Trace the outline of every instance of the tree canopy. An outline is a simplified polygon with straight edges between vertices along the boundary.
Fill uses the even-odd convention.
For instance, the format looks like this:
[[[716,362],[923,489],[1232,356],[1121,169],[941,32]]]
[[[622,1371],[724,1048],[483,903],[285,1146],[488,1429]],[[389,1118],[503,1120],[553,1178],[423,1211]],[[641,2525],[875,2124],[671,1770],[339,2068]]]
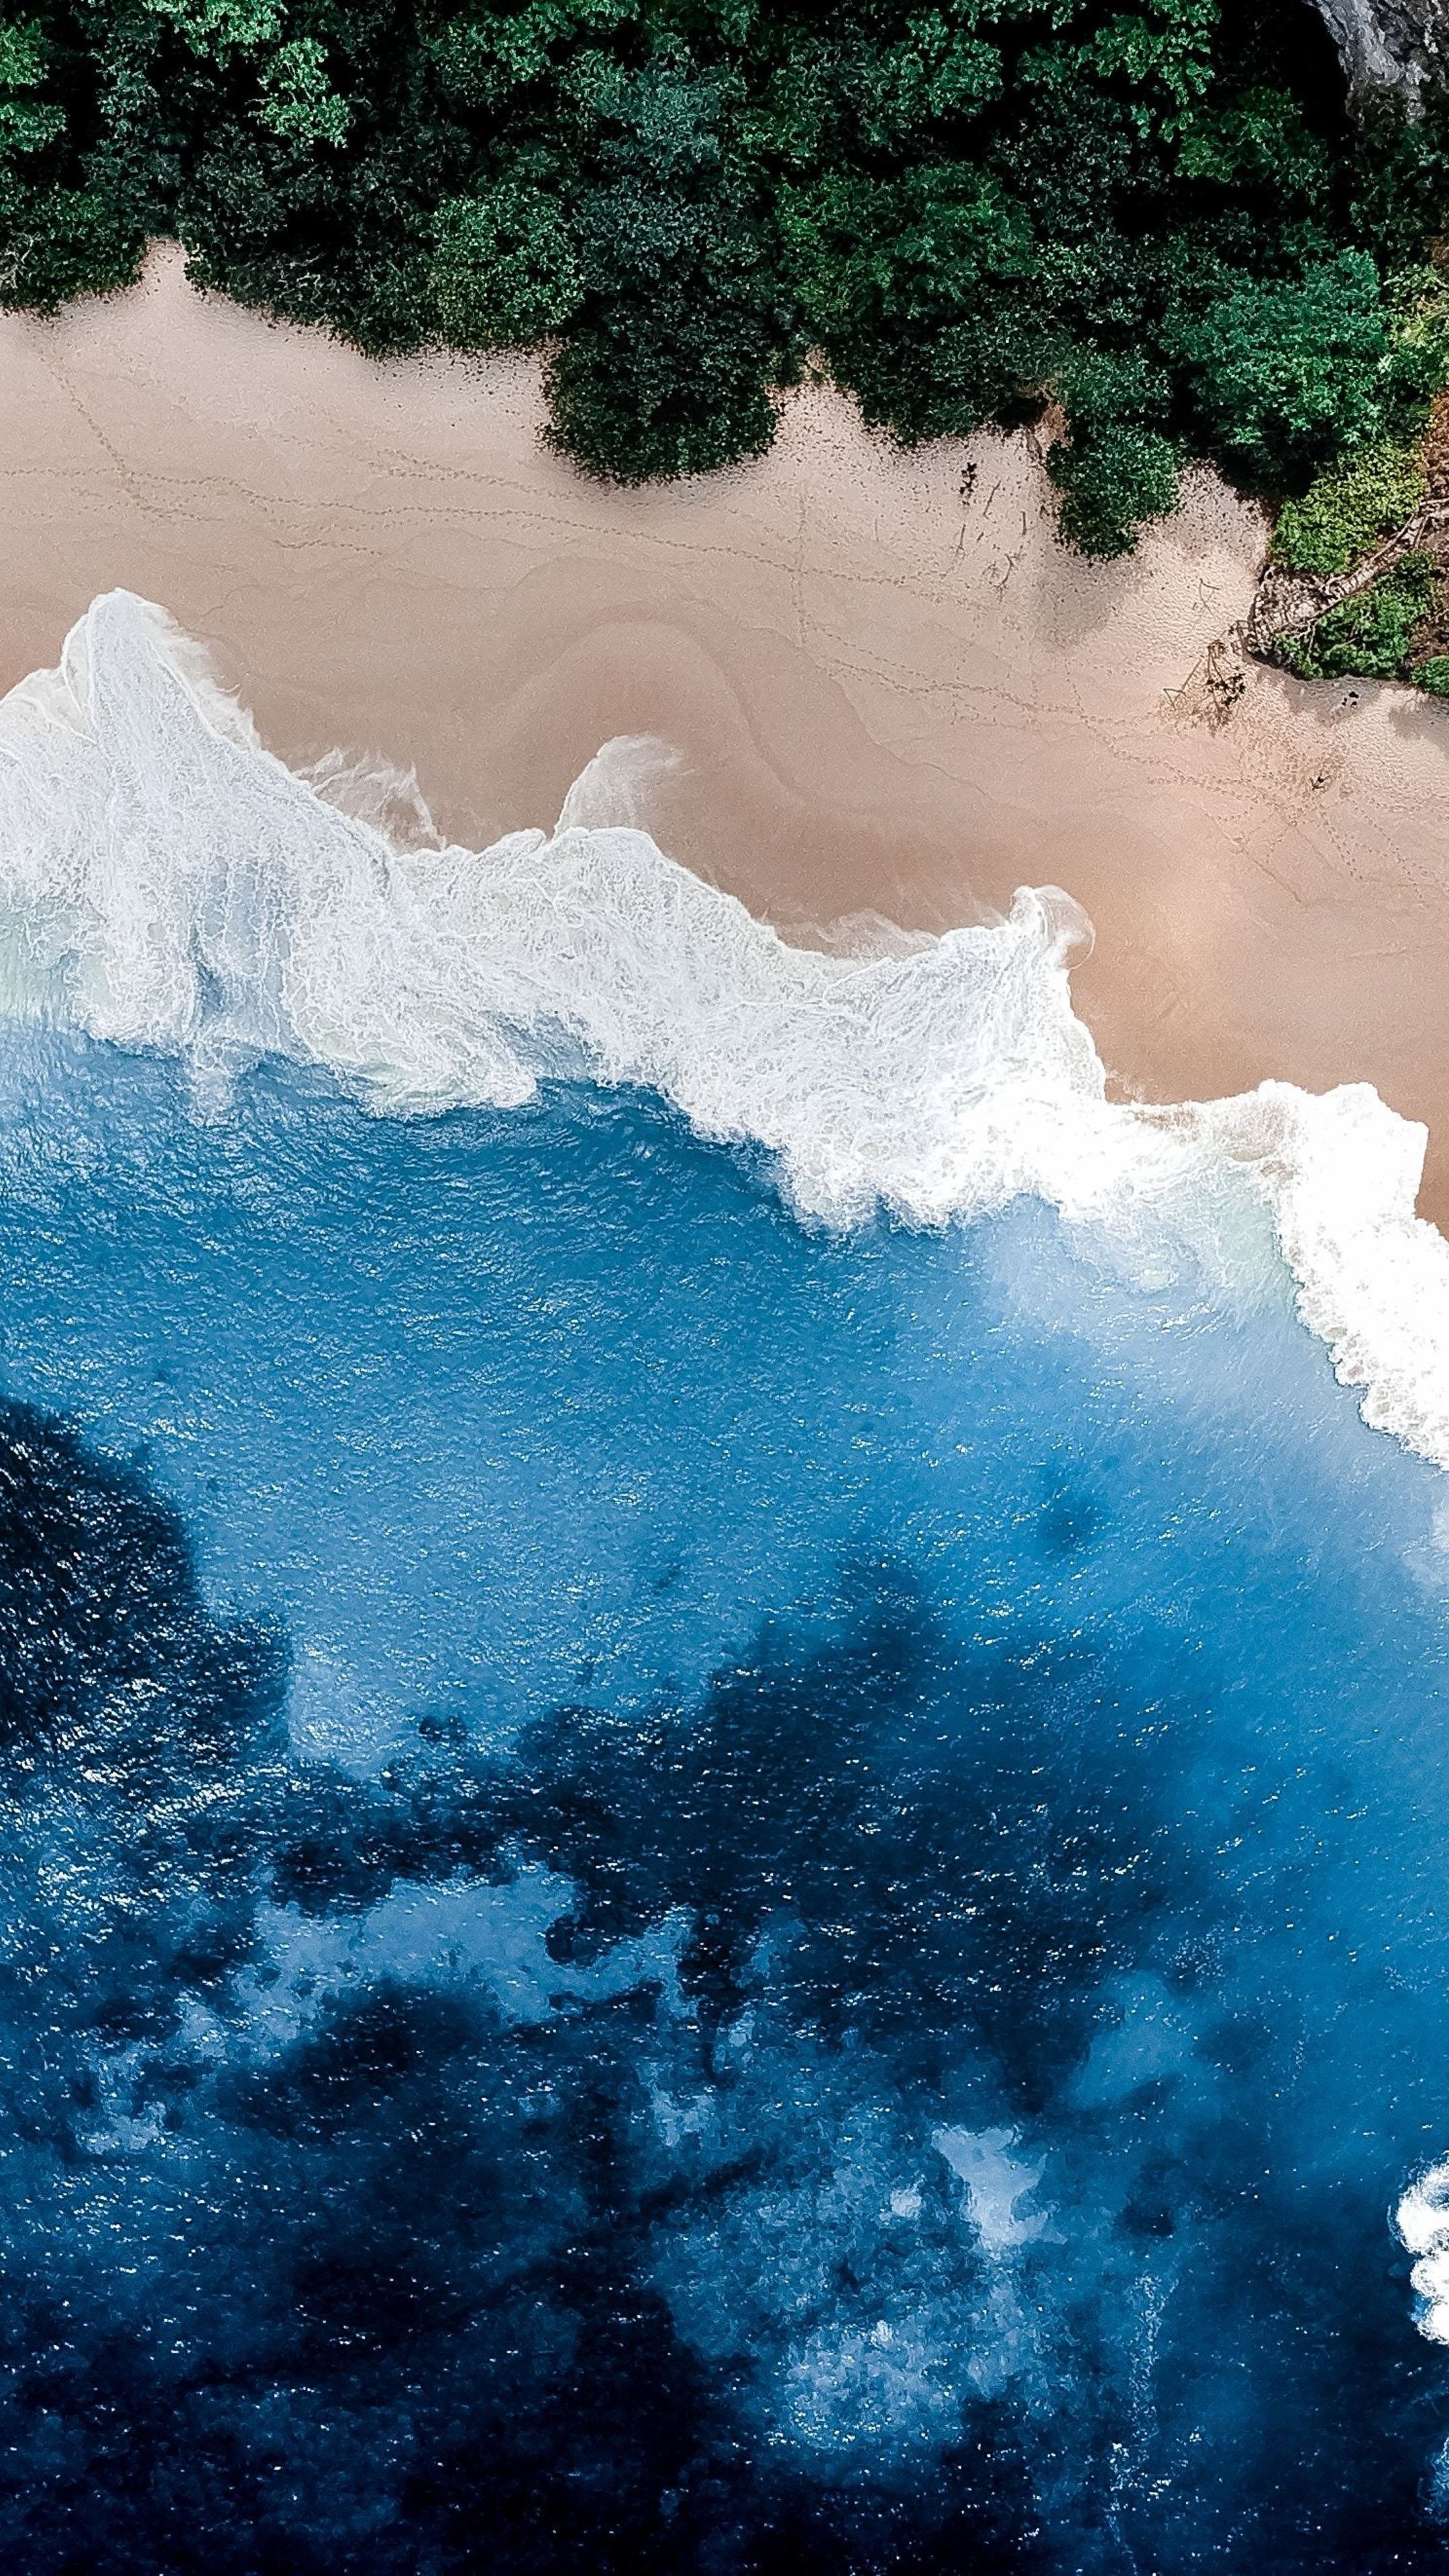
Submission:
[[[1350,123],[1328,38],[1303,0],[837,0],[459,0],[44,0],[0,11],[0,301],[42,309],[129,281],[151,236],[179,236],[197,282],[389,353],[440,340],[465,348],[545,346],[556,442],[588,471],[626,481],[709,469],[769,444],[774,390],[818,362],[857,397],[868,420],[906,442],[1051,410],[1065,533],[1091,552],[1121,552],[1143,518],[1170,507],[1185,456],[1212,455],[1241,485],[1280,500],[1360,449],[1412,436],[1449,360],[1404,281],[1449,226],[1449,115]]]

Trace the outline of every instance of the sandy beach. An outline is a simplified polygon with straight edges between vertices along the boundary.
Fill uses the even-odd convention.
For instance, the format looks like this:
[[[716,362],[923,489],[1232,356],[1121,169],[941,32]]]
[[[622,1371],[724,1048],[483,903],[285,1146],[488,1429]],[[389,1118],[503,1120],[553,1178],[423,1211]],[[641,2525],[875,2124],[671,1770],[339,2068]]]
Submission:
[[[0,316],[6,508],[0,532],[0,685],[55,659],[65,629],[97,592],[122,584],[162,603],[209,649],[274,750],[295,764],[338,749],[412,768],[442,830],[469,842],[554,818],[571,779],[611,736],[657,735],[681,757],[648,791],[642,818],[674,855],[788,930],[817,929],[862,910],[925,929],[994,917],[1020,883],[1063,885],[1091,915],[1097,942],[1074,976],[1076,998],[1122,1094],[1164,1101],[1238,1091],[1274,1074],[1314,1089],[1363,1078],[1431,1131],[1422,1211],[1449,1222],[1449,711],[1403,689],[1358,682],[1312,691],[1218,649],[1247,609],[1263,538],[1260,519],[1206,474],[1191,479],[1184,511],[1125,564],[1090,568],[1058,546],[1041,460],[1028,436],[943,443],[903,457],[825,387],[791,396],[769,458],[707,482],[624,493],[590,485],[541,446],[537,368],[433,358],[381,367],[332,342],[191,294],[176,251],[160,250],[135,294],[42,320]]]

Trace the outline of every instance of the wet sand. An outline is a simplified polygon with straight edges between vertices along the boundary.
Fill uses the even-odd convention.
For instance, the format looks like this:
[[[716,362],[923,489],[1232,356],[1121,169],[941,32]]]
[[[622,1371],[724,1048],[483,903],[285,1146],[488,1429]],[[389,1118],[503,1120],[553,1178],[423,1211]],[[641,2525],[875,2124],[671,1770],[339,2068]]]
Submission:
[[[175,251],[158,252],[135,295],[74,308],[52,322],[0,315],[0,687],[56,657],[63,631],[97,592],[121,583],[161,602],[204,643],[276,752],[297,763],[339,748],[412,766],[442,829],[470,842],[555,816],[569,782],[606,738],[662,735],[684,755],[642,816],[673,854],[788,929],[866,910],[926,929],[992,917],[1021,882],[1064,885],[1096,924],[1073,991],[1122,1093],[1157,1100],[1212,1096],[1276,1074],[1314,1089],[1363,1078],[1432,1132],[1422,1210],[1449,1224],[1449,708],[1369,682],[1315,691],[1253,667],[1218,664],[1212,648],[1246,612],[1263,535],[1256,514],[1200,474],[1183,512],[1124,565],[1088,568],[1055,543],[1049,492],[1031,439],[983,437],[901,456],[823,387],[790,398],[771,457],[708,482],[621,494],[590,485],[541,446],[537,371],[526,362],[431,359],[378,367],[336,344],[190,294]]]

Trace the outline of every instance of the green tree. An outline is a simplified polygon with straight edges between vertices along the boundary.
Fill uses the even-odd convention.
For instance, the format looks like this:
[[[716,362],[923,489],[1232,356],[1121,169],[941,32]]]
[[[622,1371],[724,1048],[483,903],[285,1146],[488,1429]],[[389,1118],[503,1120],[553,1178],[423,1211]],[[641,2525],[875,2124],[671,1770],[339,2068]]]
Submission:
[[[95,67],[74,44],[74,30],[52,24],[63,13],[51,10],[0,21],[0,304],[53,311],[71,295],[129,284],[137,274],[147,229],[100,184],[87,185],[73,130],[93,113],[97,83]]]
[[[56,100],[45,96],[48,50],[39,23],[33,19],[0,26],[0,165],[12,168],[59,139],[66,131],[66,115]]]
[[[791,281],[806,330],[827,355],[838,378],[858,394],[867,416],[908,441],[973,427],[1043,379],[1049,350],[1036,283],[1037,247],[1026,213],[996,178],[955,164],[926,164],[892,180],[837,172],[807,189],[785,188],[779,211]]]
[[[1060,530],[1067,540],[1089,556],[1112,558],[1132,550],[1142,522],[1172,510],[1177,500],[1181,459],[1176,443],[1153,429],[1127,424],[1105,424],[1069,442],[1057,442],[1049,456],[1049,470],[1062,495]]]
[[[1052,446],[1048,468],[1062,495],[1062,535],[1090,556],[1114,557],[1130,550],[1141,522],[1171,510],[1176,501],[1181,461],[1178,445],[1155,425],[1170,409],[1171,387],[1166,371],[1137,352],[1116,352],[1079,344],[1059,358],[1052,381],[1068,417],[1068,437]]]
[[[338,149],[345,141],[350,121],[349,104],[330,87],[325,46],[318,39],[302,37],[282,44],[263,62],[260,71],[261,102],[258,109],[259,121],[275,134],[302,144],[325,144]]]
[[[504,180],[480,195],[449,198],[438,210],[435,222],[436,249],[432,271],[433,298],[444,338],[460,348],[523,345],[557,332],[576,313],[583,296],[582,269],[568,224],[551,194],[528,182]]]
[[[146,8],[175,27],[192,52],[220,60],[234,50],[250,49],[278,38],[282,14],[279,0],[143,0]]]
[[[787,350],[767,223],[763,222],[735,148],[736,84],[702,71],[690,55],[673,45],[635,73],[595,58],[582,64],[572,93],[579,103],[586,176],[575,211],[586,298],[549,371],[555,443],[594,472],[623,482],[706,471],[768,447],[775,425],[768,387]]]
[[[428,29],[424,42],[437,79],[450,103],[464,114],[492,120],[511,111],[519,94],[555,78],[582,44],[593,43],[639,17],[639,0],[527,0],[514,8],[477,5],[452,11]]]
[[[1169,334],[1188,366],[1196,411],[1213,444],[1253,480],[1266,487],[1283,487],[1381,428],[1388,394],[1389,330],[1378,269],[1366,251],[1345,250],[1316,263],[1295,279],[1244,279],[1200,316],[1179,321]]]

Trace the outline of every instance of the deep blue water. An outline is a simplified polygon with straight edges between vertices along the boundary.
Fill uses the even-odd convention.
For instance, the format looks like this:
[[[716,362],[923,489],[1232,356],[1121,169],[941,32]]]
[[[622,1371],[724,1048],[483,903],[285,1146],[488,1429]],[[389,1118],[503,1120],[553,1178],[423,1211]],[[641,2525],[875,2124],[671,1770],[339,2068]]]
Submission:
[[[1279,1280],[1237,1304],[1176,1256],[1144,1287],[1110,1244],[1026,1202],[968,1229],[809,1231],[788,1212],[765,1161],[708,1147],[644,1097],[560,1084],[525,1110],[387,1121],[301,1072],[263,1067],[203,1117],[176,1067],[78,1040],[11,1032],[0,1051],[0,1750],[7,1808],[0,1957],[0,2564],[28,2571],[378,2571],[1119,2571],[1439,2569],[1449,2360],[1420,2336],[1393,2207],[1449,2142],[1448,1558],[1438,1475],[1365,1428]]]

